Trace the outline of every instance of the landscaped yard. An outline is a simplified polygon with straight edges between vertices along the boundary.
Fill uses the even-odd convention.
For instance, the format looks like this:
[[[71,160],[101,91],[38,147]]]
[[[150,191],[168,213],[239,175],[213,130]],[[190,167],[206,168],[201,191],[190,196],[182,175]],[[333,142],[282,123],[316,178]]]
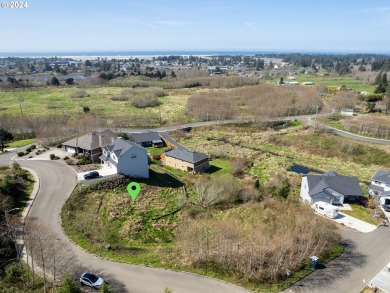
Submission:
[[[372,216],[372,210],[369,209],[357,204],[351,204],[352,211],[348,210],[342,210],[341,212],[361,220],[374,225],[378,225],[383,219],[381,219],[378,217],[376,218]],[[380,212],[378,208],[378,216]]]
[[[11,142],[7,144],[6,143],[6,147],[11,148],[16,148],[24,146],[35,142],[37,140],[35,139],[26,139],[22,140],[19,140]]]

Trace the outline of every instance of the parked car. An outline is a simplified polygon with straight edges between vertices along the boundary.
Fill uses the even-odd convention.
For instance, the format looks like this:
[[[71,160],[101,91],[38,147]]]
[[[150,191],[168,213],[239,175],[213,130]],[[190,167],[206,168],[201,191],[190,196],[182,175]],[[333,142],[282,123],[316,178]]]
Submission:
[[[98,178],[100,176],[98,172],[97,171],[93,171],[88,173],[87,172],[84,176],[84,179],[89,180],[87,179],[91,179]]]
[[[91,273],[86,272],[82,274],[80,278],[80,283],[81,285],[85,285],[96,289],[99,289],[105,282],[102,278],[98,277],[95,275]]]
[[[386,198],[383,205],[382,205],[384,210],[387,212],[390,212],[390,199]]]

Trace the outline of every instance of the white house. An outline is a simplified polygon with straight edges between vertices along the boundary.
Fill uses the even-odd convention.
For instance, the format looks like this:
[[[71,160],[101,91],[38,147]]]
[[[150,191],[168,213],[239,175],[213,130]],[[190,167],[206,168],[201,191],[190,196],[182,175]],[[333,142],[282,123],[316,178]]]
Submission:
[[[353,116],[354,114],[354,110],[352,109],[341,109],[341,113],[340,114],[344,116]]]
[[[331,171],[321,175],[308,175],[302,178],[300,195],[305,203],[312,205],[317,202],[322,201],[331,204],[343,204],[344,200],[355,201],[363,197],[361,189],[357,178],[355,177],[343,176],[335,172]]]
[[[102,163],[106,166],[115,170],[118,174],[122,174],[130,177],[141,178],[149,178],[148,157],[147,150],[141,146],[133,142],[128,141],[121,138],[119,138],[111,144],[103,148],[102,153],[100,157]]]
[[[372,195],[386,196],[390,196],[390,171],[378,170],[372,177],[371,183],[369,187],[369,193]]]

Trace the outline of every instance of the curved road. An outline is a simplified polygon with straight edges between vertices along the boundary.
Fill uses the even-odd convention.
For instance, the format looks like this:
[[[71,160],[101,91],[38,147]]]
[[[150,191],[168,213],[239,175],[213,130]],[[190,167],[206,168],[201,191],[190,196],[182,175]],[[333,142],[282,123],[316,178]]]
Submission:
[[[163,293],[166,287],[172,289],[174,293],[189,293],[202,292],[225,293],[248,293],[249,291],[234,285],[225,282],[210,278],[193,274],[121,263],[114,262],[102,259],[86,252],[70,242],[64,234],[61,227],[59,214],[62,206],[71,193],[76,184],[76,176],[73,170],[65,164],[53,161],[37,161],[19,160],[20,165],[34,170],[38,175],[40,179],[40,189],[35,201],[29,213],[29,217],[38,217],[54,231],[62,241],[69,242],[69,245],[79,261],[84,267],[93,272],[97,272],[110,283],[121,283],[120,289],[117,288],[118,292],[151,293]]]

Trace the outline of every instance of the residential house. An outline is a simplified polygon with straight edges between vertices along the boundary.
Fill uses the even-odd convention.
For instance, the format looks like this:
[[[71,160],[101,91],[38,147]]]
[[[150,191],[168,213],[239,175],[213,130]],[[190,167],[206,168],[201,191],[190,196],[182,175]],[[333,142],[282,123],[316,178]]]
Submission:
[[[354,109],[341,109],[341,113],[340,114],[344,116],[353,116],[354,114]]]
[[[345,200],[352,202],[357,201],[363,197],[359,182],[356,177],[344,176],[332,171],[331,171],[321,175],[308,175],[302,178],[301,188],[301,192],[300,194],[304,202],[312,205],[316,202],[321,201],[333,204],[343,204]]]
[[[107,130],[100,132],[95,132],[89,133],[79,137],[77,137],[63,143],[64,149],[68,152],[74,154],[83,154],[90,157],[92,161],[96,162],[99,161],[99,157],[102,153],[101,149],[105,146],[113,142],[117,139],[118,135],[109,130]]]
[[[100,157],[101,163],[106,166],[115,170],[117,174],[122,174],[130,177],[141,178],[149,178],[148,157],[147,150],[141,146],[133,142],[119,138],[112,143],[108,145],[103,148],[102,153]]]
[[[131,133],[127,134],[132,138],[134,142],[144,147],[163,147],[164,143],[160,136],[157,132],[153,132],[149,131],[151,132],[137,133]]]
[[[390,196],[390,171],[378,170],[372,177],[370,186],[369,187],[369,191],[370,195],[389,196]]]
[[[204,172],[210,167],[209,162],[209,156],[205,154],[197,152],[192,152],[186,149],[178,148],[169,151],[162,154],[161,159],[165,165],[170,166],[177,169],[189,172]]]

